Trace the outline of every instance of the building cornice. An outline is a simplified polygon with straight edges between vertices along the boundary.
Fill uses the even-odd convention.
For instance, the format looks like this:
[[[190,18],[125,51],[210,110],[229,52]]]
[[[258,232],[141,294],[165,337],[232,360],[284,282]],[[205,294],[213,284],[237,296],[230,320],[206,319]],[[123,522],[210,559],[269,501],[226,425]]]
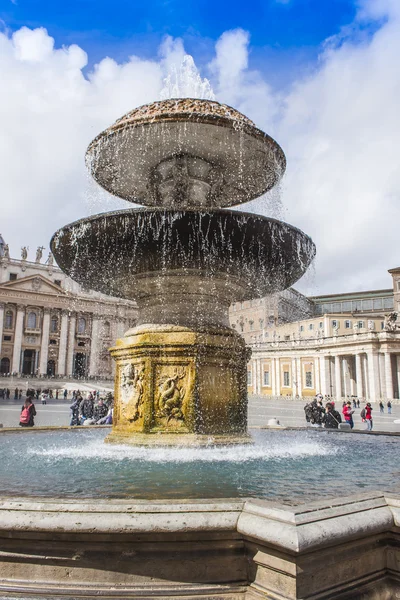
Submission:
[[[21,299],[25,301],[26,305],[36,305],[42,307],[50,306],[55,309],[65,309],[71,311],[77,311],[94,313],[101,316],[107,317],[120,316],[121,305],[114,302],[101,299],[96,299],[84,298],[70,294],[66,294],[60,295],[48,293],[40,293],[28,290],[21,290],[17,291],[10,288],[0,287],[0,301],[7,303],[21,303]],[[123,308],[129,313],[136,313],[137,309],[124,303]]]

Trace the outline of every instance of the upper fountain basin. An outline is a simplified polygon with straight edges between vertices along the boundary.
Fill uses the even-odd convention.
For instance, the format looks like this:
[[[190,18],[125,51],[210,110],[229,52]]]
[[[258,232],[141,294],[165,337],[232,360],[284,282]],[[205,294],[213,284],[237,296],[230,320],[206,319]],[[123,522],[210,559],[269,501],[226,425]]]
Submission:
[[[128,113],[96,137],[89,146],[86,157],[88,167],[95,180],[110,193],[130,201],[149,206],[180,209],[185,208],[216,208],[232,206],[254,199],[269,190],[278,182],[285,170],[286,163],[283,151],[273,139],[259,129],[246,117],[235,109],[214,101],[186,98],[165,100],[142,106]]]
[[[252,214],[226,210],[202,211],[177,211],[158,209],[132,209],[97,215],[70,224],[55,232],[51,242],[51,249],[60,267],[75,280],[95,290],[114,296],[140,301],[141,297],[167,293],[168,282],[174,279],[175,291],[180,287],[199,285],[198,281],[215,282],[224,282],[228,305],[232,302],[259,297],[291,286],[304,274],[315,254],[315,246],[311,239],[298,229],[280,221]]]

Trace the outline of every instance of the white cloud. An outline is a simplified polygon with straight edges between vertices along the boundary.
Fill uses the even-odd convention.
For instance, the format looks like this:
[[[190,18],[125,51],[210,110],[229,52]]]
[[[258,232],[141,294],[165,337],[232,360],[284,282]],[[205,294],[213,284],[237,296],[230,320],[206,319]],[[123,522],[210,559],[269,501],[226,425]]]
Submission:
[[[283,198],[288,210],[286,219],[312,236],[317,245],[318,259],[314,293],[390,286],[386,270],[400,263],[397,234],[400,209],[400,173],[398,165],[400,74],[397,66],[400,49],[400,15],[397,0],[362,0],[356,21],[324,46],[319,62],[307,78],[295,81],[286,96],[276,93],[261,74],[249,68],[250,34],[240,29],[224,33],[216,44],[215,55],[209,70],[217,99],[235,106],[278,140],[288,157],[288,170],[283,185]],[[0,33],[0,74],[2,85],[0,100],[0,152],[1,232],[11,246],[12,254],[17,255],[20,245],[45,245],[56,228],[70,221],[93,212],[112,209],[123,204],[102,193],[85,175],[84,153],[88,143],[97,133],[131,108],[159,98],[166,71],[176,68],[186,55],[181,41],[166,38],[157,60],[150,61],[134,56],[122,64],[105,57],[86,77],[82,72],[87,63],[86,53],[76,45],[59,49],[44,29],[22,28],[11,36]],[[367,19],[380,19],[378,30],[370,37],[356,35]],[[242,207],[260,210],[261,202]],[[196,72],[194,65],[186,58],[187,69]]]

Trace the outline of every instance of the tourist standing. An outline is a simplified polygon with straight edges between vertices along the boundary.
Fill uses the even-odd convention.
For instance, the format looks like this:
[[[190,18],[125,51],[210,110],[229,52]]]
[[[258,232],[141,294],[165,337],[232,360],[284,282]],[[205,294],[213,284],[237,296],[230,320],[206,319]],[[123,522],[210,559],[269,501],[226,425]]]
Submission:
[[[361,400],[357,399],[357,408],[360,408],[360,401]]]
[[[66,388],[63,393],[64,400],[68,399],[67,398],[68,392]]]
[[[382,401],[382,399],[379,403],[379,405],[380,413],[384,413],[384,405]]]
[[[85,398],[81,404],[80,411],[82,419],[81,420],[81,424],[83,424],[85,420],[90,419],[92,419],[93,415],[94,407],[94,402],[93,397],[91,393],[89,393],[86,398]]]
[[[370,431],[372,431],[373,427],[372,412],[373,409],[372,408],[371,403],[368,402],[366,405],[365,410],[365,419],[367,423],[367,429]]]
[[[326,411],[322,418],[323,423],[325,428],[334,429],[338,429],[339,425],[341,422],[341,417],[338,411],[333,408],[332,403],[328,402],[326,405]]]
[[[78,396],[70,407],[71,411],[72,411],[70,423],[70,426],[78,426],[80,423],[79,415],[80,411],[80,406],[82,399],[82,397]]]
[[[387,402],[388,414],[391,414],[392,408],[392,404],[390,400]]]
[[[342,410],[345,420],[345,422],[350,424],[351,429],[355,428],[354,427],[354,423],[353,418],[354,408],[352,411],[352,407],[350,399],[349,401],[347,401]]]
[[[19,425],[22,427],[34,427],[34,416],[36,416],[36,410],[34,405],[32,402],[31,397],[28,396],[25,401],[23,406],[22,406]]]

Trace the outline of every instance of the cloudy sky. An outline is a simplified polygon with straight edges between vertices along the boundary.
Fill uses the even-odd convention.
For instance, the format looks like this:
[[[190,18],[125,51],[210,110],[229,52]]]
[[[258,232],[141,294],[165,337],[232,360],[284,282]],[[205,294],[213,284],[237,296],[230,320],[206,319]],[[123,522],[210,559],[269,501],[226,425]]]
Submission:
[[[110,197],[89,180],[84,167],[84,151],[93,137],[125,112],[137,106],[160,98],[168,74],[178,71],[186,54],[193,56],[193,81],[207,78],[217,99],[241,110],[278,141],[287,155],[288,167],[278,195],[253,203],[250,209],[274,216],[280,212],[285,220],[309,233],[317,245],[316,270],[297,284],[298,289],[313,294],[391,287],[391,280],[386,270],[400,265],[400,175],[398,146],[400,135],[400,2],[396,0],[278,0],[251,0],[246,3],[204,0],[194,3],[181,0],[154,0],[138,3],[127,0],[115,0],[112,5],[104,0],[74,0],[51,3],[40,0],[1,0],[0,5],[0,231],[9,244],[12,256],[19,256],[21,245],[29,245],[32,260],[38,245],[47,246],[53,231],[66,223],[87,215],[128,205]],[[200,87],[185,86],[184,95],[192,95]]]

